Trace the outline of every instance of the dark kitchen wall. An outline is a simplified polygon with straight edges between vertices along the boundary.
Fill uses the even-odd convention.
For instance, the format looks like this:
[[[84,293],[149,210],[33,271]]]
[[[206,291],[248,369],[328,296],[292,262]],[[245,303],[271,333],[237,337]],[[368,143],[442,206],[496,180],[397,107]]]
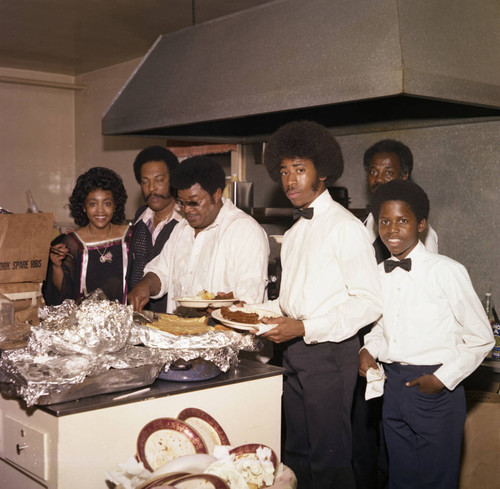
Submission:
[[[461,262],[468,270],[477,293],[481,297],[490,289],[495,300],[500,303],[500,121],[478,122],[457,121],[446,125],[441,122],[425,127],[384,130],[374,129],[361,132],[336,136],[342,148],[345,161],[345,171],[338,184],[348,188],[352,208],[363,208],[369,200],[362,162],[364,151],[372,144],[383,138],[399,139],[410,147],[414,156],[413,180],[424,188],[430,198],[431,206],[430,221],[438,233],[440,253],[447,255]],[[247,162],[247,179],[254,182],[254,207],[273,207],[280,203],[287,204],[280,194],[279,187],[271,182],[263,166]],[[273,228],[269,234],[277,234],[277,228]]]

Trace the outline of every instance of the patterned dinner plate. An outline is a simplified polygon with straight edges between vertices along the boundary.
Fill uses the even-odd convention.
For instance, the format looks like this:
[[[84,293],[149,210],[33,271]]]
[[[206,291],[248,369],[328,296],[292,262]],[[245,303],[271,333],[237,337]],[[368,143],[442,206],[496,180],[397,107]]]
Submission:
[[[152,472],[169,461],[182,456],[199,453],[208,454],[206,445],[199,433],[192,427],[178,419],[170,418],[158,418],[150,422],[143,427],[139,434],[137,442],[137,457],[144,464],[145,468]]]

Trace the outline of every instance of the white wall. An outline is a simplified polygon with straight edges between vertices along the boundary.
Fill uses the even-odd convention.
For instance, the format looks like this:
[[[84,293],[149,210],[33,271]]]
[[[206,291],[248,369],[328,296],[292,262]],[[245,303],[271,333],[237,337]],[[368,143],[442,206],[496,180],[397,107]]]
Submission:
[[[131,219],[142,201],[139,187],[133,175],[132,164],[137,153],[146,146],[154,144],[165,144],[164,139],[101,136],[101,116],[140,60],[129,62],[76,77],[38,72],[0,68],[0,76],[21,79],[33,84],[0,82],[0,145],[1,151],[0,206],[16,213],[27,212],[26,190],[30,189],[41,211],[56,213],[56,223],[65,226],[72,226],[72,220],[68,213],[67,202],[78,176],[93,166],[103,166],[111,168],[122,176],[129,197],[126,208],[126,217]],[[83,90],[59,88],[57,83],[87,87]],[[54,86],[49,87],[37,85],[37,81],[53,82]]]
[[[126,208],[126,218],[133,219],[136,210],[142,203],[142,199],[139,186],[135,179],[132,166],[137,153],[145,147],[156,144],[164,146],[166,140],[145,137],[105,136],[101,135],[101,117],[137,65],[139,60],[132,61],[81,75],[76,78],[77,83],[84,85],[88,88],[75,94],[76,119],[75,128],[76,134],[75,139],[76,151],[75,174],[79,175],[93,166],[102,166],[110,168],[117,172],[123,178],[128,197]]]
[[[0,82],[0,145],[1,151],[0,206],[16,213],[27,212],[26,190],[31,189],[36,202],[41,210],[55,212],[60,220],[65,214],[63,207],[66,201],[66,196],[71,190],[74,178],[74,90],[22,84]],[[0,68],[0,76],[21,78],[33,81],[39,80],[60,83],[74,83],[73,77],[18,70]]]

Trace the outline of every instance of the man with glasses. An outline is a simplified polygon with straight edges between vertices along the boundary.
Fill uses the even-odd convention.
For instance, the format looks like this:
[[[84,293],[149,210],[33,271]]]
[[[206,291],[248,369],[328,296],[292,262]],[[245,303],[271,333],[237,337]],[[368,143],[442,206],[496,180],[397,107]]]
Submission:
[[[225,172],[218,163],[206,156],[196,156],[185,160],[171,176],[171,183],[178,193],[177,203],[184,218],[175,228],[161,253],[145,267],[143,280],[129,293],[129,302],[137,311],[141,311],[150,298],[157,299],[168,293],[167,312],[175,312],[176,306],[175,297],[192,296],[203,290],[215,293],[222,292],[233,292],[235,298],[250,303],[259,303],[263,302],[267,278],[269,247],[267,235],[261,226],[250,216],[238,208],[229,200],[221,197],[225,184]]]
[[[175,196],[170,186],[170,175],[179,165],[177,157],[169,150],[160,146],[151,146],[142,150],[137,156],[133,165],[135,178],[140,185],[145,204],[139,208],[134,219],[133,233],[130,244],[129,261],[129,268],[127,274],[127,285],[129,290],[133,289],[142,278],[145,265],[160,253],[175,226],[183,218],[175,208]],[[157,299],[151,299],[144,309],[160,312],[166,312],[167,295]]]

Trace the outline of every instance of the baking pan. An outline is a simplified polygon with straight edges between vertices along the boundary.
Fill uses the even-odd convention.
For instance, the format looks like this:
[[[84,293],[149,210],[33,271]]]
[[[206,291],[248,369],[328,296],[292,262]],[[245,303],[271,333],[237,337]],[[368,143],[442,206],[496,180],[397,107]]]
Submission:
[[[66,402],[97,395],[122,391],[149,385],[153,383],[158,376],[161,367],[156,365],[147,365],[139,367],[124,369],[116,369],[112,368],[99,375],[86,377],[84,381],[78,384],[72,384],[63,386],[61,391],[41,396],[36,403],[38,405],[47,405]],[[15,384],[5,382],[0,384],[0,390],[7,395],[18,397]]]

